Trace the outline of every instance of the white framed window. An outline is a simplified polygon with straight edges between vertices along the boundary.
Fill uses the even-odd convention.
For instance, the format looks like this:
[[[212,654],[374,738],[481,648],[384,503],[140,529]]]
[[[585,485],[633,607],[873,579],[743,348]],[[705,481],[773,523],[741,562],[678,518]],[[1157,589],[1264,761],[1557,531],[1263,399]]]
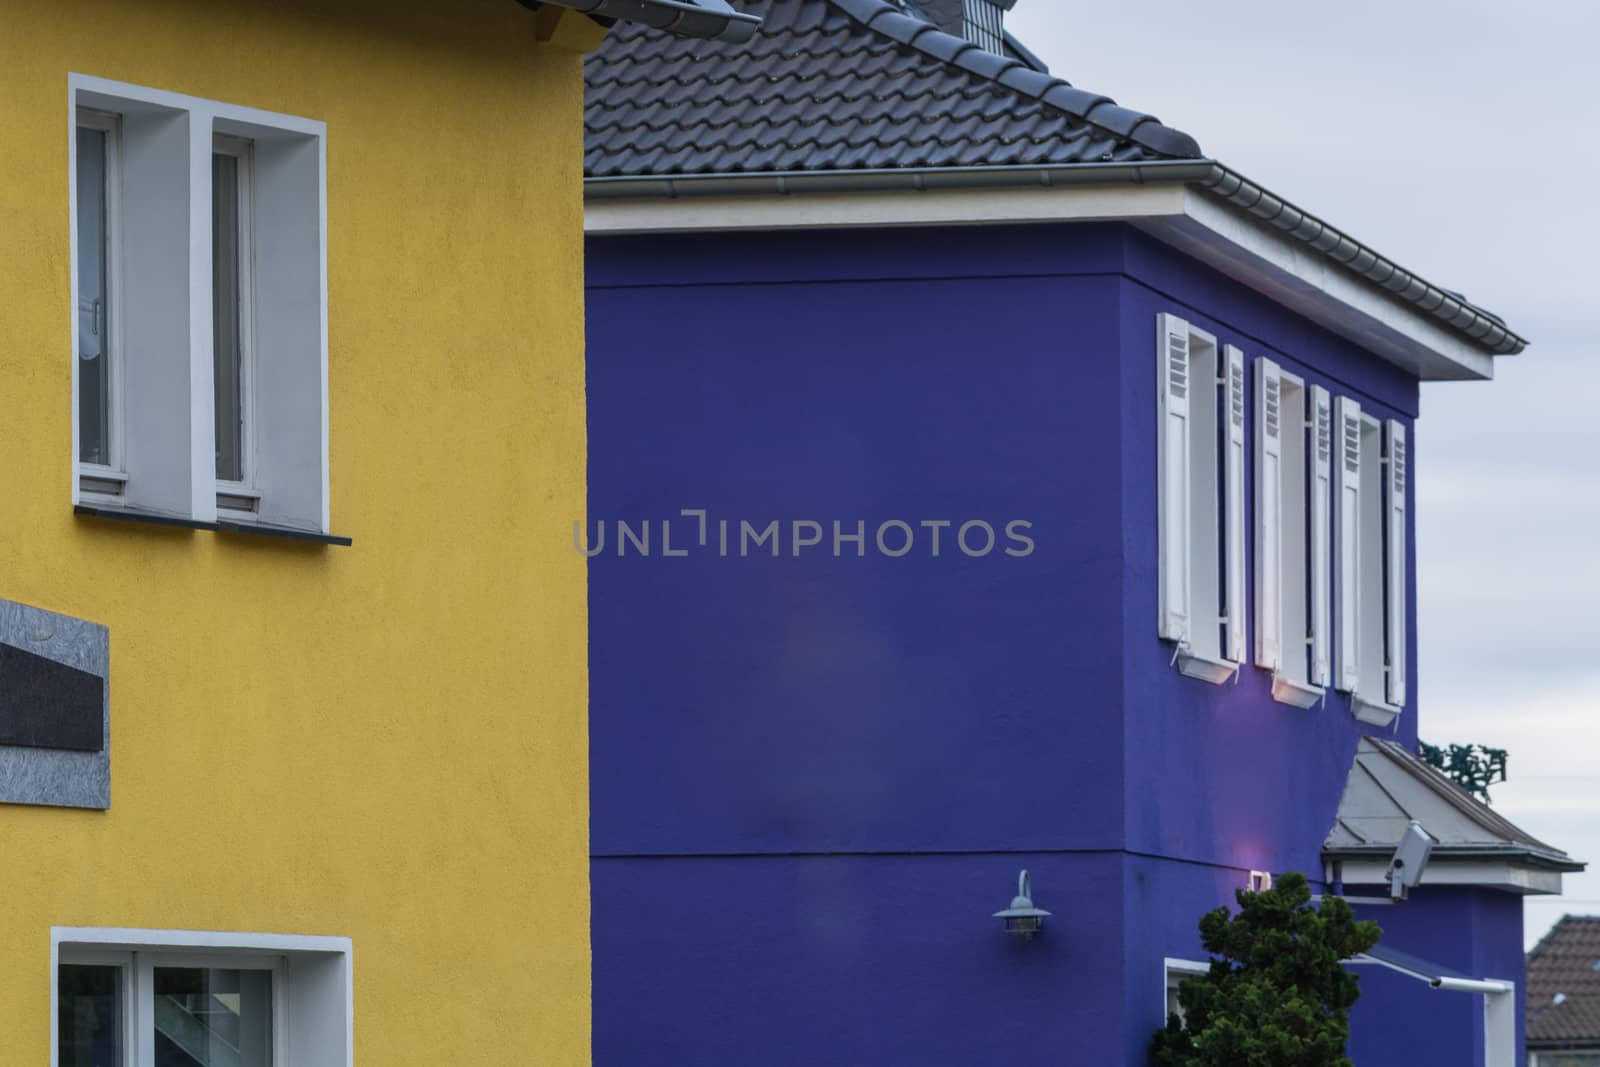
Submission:
[[[349,1067],[353,1062],[351,947],[348,938],[229,933],[57,927],[52,930],[52,1063],[57,1067],[160,1067],[176,1063],[249,1067]]]
[[[325,129],[321,122],[82,75],[69,75],[72,130],[74,357],[73,502],[164,519],[311,535],[329,534]],[[105,328],[110,355],[104,374],[94,364],[97,325]]]
[[[1184,674],[1220,684],[1236,673],[1246,651],[1244,477],[1245,427],[1245,377],[1243,352],[1232,346],[1219,348],[1216,338],[1175,315],[1158,315],[1158,566],[1159,636],[1176,643],[1175,661]]]
[[[1351,694],[1352,710],[1360,720],[1380,725],[1390,724],[1405,704],[1408,599],[1406,495],[1408,490],[1408,455],[1405,425],[1393,419],[1383,423],[1361,411],[1358,401],[1342,396],[1335,401],[1336,452],[1334,505],[1334,569],[1337,606],[1336,687]]]
[[[1179,958],[1168,957],[1163,960],[1163,1021],[1176,1014],[1181,1023],[1185,1018],[1185,1013],[1178,997],[1179,986],[1187,978],[1203,977],[1209,973],[1210,968],[1208,963]]]
[[[1328,517],[1331,452],[1331,414],[1327,390],[1307,387],[1303,379],[1282,369],[1274,360],[1258,358],[1255,367],[1255,573],[1256,621],[1254,663],[1273,672],[1273,698],[1305,708],[1321,700],[1327,680],[1328,594]]]

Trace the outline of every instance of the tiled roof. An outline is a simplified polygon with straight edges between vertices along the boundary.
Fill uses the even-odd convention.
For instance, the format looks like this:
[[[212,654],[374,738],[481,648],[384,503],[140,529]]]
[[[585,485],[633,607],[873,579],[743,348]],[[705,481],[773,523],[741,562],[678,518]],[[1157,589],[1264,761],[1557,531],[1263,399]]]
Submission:
[[[1554,926],[1528,956],[1526,976],[1526,1012],[1528,1045],[1545,1047],[1600,1046],[1600,917],[1567,916]]]
[[[739,9],[764,19],[754,38],[744,45],[667,38],[634,25],[619,24],[586,63],[586,174],[591,177],[634,177],[697,174],[1126,162],[1197,158],[1202,154],[1193,137],[1041,71],[1020,60],[986,51],[885,0],[744,0]]]

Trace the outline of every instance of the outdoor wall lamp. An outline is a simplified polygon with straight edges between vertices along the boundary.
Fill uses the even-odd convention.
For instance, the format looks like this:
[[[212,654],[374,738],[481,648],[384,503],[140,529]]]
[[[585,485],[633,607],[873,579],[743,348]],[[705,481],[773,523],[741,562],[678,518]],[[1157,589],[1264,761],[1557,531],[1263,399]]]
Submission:
[[[994,917],[1002,919],[1007,933],[1028,941],[1040,931],[1044,917],[1049,916],[1051,912],[1035,907],[1031,895],[1031,883],[1028,871],[1024,869],[1019,874],[1017,894],[1006,909],[994,913]]]

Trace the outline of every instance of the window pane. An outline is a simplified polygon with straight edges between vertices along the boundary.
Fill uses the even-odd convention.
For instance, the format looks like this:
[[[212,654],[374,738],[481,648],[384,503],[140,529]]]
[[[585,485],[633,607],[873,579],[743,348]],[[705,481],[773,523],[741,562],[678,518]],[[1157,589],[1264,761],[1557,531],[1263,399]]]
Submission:
[[[58,969],[58,1046],[60,1067],[119,1067],[123,1064],[121,1044],[122,1026],[121,968],[111,966],[60,965]]]
[[[82,462],[110,464],[108,312],[106,259],[107,239],[106,185],[107,169],[107,132],[83,127],[77,129],[77,257],[79,360],[79,455]]]
[[[272,1067],[271,973],[255,970],[155,967],[154,974],[155,1067]]]
[[[243,477],[242,379],[240,332],[240,284],[241,280],[240,233],[239,158],[218,152],[213,155],[213,224],[214,364],[216,461],[216,476],[219,480],[240,481]]]

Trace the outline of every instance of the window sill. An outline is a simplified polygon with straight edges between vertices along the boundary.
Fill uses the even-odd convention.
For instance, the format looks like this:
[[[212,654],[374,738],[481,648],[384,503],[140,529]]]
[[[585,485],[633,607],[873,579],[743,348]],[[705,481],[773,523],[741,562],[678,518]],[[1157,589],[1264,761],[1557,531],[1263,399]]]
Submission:
[[[353,542],[352,538],[300,529],[226,519],[219,519],[213,527],[222,532],[246,535],[264,536],[313,544],[344,546],[351,546]]]
[[[103,507],[79,503],[74,506],[74,511],[78,516],[165,527],[195,530],[217,530],[218,524],[185,517],[142,511],[126,507]]]
[[[1358,693],[1351,693],[1351,711],[1359,721],[1382,727],[1391,725],[1403,709],[1399,707],[1381,702],[1370,702]]]
[[[1272,694],[1274,700],[1300,708],[1310,708],[1324,698],[1325,691],[1322,687],[1314,686],[1299,682],[1280,674],[1275,673],[1273,677]]]
[[[1181,674],[1219,685],[1225,683],[1237,673],[1239,664],[1228,661],[1204,656],[1190,651],[1187,647],[1180,645],[1176,655],[1176,664]]]

